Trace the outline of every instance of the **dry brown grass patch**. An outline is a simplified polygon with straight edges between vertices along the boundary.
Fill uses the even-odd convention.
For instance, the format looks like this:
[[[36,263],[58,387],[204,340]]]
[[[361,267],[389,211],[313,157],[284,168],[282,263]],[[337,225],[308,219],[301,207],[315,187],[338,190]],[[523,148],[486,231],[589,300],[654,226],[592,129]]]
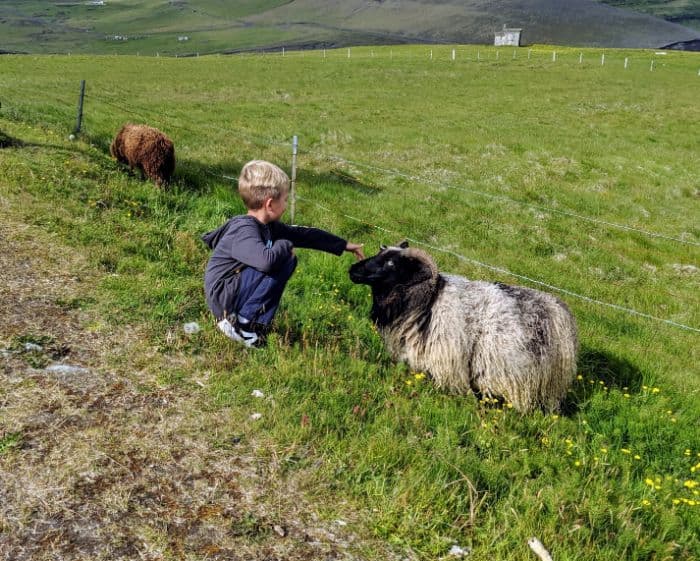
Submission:
[[[0,558],[16,561],[174,559],[356,559],[354,539],[347,529],[321,524],[293,482],[281,480],[275,464],[262,465],[254,452],[254,443],[236,444],[224,449],[213,446],[215,431],[229,422],[229,411],[207,407],[205,393],[177,387],[159,387],[156,372],[184,363],[195,366],[184,357],[163,357],[146,346],[136,328],[87,330],[98,319],[72,305],[78,299],[89,297],[100,278],[81,255],[34,228],[7,221],[0,225],[0,310],[5,323],[0,343],[2,366],[0,373]],[[76,368],[68,371],[52,371],[45,367],[58,363]]]

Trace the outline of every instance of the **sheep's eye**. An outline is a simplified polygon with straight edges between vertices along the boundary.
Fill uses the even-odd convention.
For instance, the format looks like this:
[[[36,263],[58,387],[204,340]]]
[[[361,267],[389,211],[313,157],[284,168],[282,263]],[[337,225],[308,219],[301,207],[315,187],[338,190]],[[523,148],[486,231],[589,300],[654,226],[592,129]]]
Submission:
[[[393,260],[387,260],[385,263],[385,268],[390,269],[395,269],[395,265]]]

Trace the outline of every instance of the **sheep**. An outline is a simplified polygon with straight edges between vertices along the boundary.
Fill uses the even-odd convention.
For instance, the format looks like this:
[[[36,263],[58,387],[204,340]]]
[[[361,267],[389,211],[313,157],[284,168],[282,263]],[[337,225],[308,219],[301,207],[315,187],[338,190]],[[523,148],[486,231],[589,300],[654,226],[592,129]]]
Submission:
[[[128,165],[131,171],[136,167],[140,170],[142,178],[147,177],[155,182],[156,186],[161,187],[169,182],[175,167],[175,161],[174,146],[171,140],[163,133],[157,129],[146,125],[126,123],[118,132],[110,146],[110,154],[121,163]]]
[[[576,372],[578,341],[576,323],[566,304],[554,296],[530,288],[508,285],[498,282],[472,281],[460,276],[441,274],[430,255],[403,242],[398,246],[381,248],[379,253],[352,265],[348,274],[354,283],[370,285],[372,293],[371,316],[392,358],[407,363],[411,369],[428,373],[438,387],[460,394],[472,392],[478,396],[504,399],[520,412],[527,413],[539,408],[549,412],[558,410]]]

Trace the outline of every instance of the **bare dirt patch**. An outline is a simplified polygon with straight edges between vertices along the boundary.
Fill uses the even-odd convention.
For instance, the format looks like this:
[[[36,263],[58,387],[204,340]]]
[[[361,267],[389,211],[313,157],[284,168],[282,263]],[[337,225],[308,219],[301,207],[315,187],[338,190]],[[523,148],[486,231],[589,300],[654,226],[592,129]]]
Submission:
[[[281,479],[275,464],[262,464],[253,452],[252,443],[214,446],[211,433],[226,422],[226,411],[207,406],[205,393],[161,386],[128,358],[155,352],[144,346],[136,328],[116,330],[84,308],[100,278],[76,250],[66,247],[45,232],[4,218],[0,223],[0,315],[3,321],[0,343],[0,558],[10,560],[244,559],[248,560],[357,559],[362,546],[342,522],[321,522],[292,482]],[[169,357],[160,357],[165,368]]]

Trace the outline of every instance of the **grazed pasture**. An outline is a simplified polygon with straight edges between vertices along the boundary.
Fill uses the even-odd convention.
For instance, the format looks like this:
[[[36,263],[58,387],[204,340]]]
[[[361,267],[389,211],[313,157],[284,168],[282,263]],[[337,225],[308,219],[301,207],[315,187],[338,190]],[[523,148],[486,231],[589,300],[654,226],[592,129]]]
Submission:
[[[0,151],[0,189],[4,212],[76,249],[101,276],[89,299],[71,299],[72,305],[112,326],[135,325],[151,352],[135,359],[141,370],[156,376],[161,387],[201,394],[203,407],[226,410],[226,420],[199,437],[230,455],[229,442],[241,443],[263,465],[271,461],[325,520],[352,519],[359,535],[373,535],[402,553],[429,560],[445,556],[453,544],[471,548],[471,559],[532,559],[526,539],[536,535],[557,559],[693,559],[698,557],[699,379],[700,198],[696,132],[700,59],[694,54],[560,49],[500,50],[455,46],[430,49],[426,47],[374,48],[278,55],[177,59],[134,57],[1,57],[0,130],[14,141]],[[437,392],[424,375],[390,363],[368,319],[369,293],[347,279],[349,259],[300,251],[300,266],[284,298],[276,335],[266,350],[250,353],[221,340],[207,316],[200,283],[207,255],[197,236],[241,210],[232,179],[246,160],[265,157],[289,168],[292,135],[300,139],[296,223],[318,225],[366,243],[366,251],[407,238],[433,253],[444,271],[555,291],[577,316],[582,346],[578,377],[562,414],[521,416],[506,407]],[[173,187],[165,192],[126,174],[107,154],[112,135],[124,121],[143,121],[161,129],[174,140],[178,162]],[[6,470],[23,462],[22,431],[0,428],[0,460]],[[70,143],[80,79],[87,81],[82,134]],[[184,539],[162,549],[170,558],[206,558]],[[139,378],[133,362],[115,355],[108,366],[128,379]],[[22,327],[8,331],[5,349],[36,335]],[[197,320],[204,330],[188,337],[181,327]],[[258,388],[268,399],[250,396]],[[145,545],[159,538],[145,533]]]

